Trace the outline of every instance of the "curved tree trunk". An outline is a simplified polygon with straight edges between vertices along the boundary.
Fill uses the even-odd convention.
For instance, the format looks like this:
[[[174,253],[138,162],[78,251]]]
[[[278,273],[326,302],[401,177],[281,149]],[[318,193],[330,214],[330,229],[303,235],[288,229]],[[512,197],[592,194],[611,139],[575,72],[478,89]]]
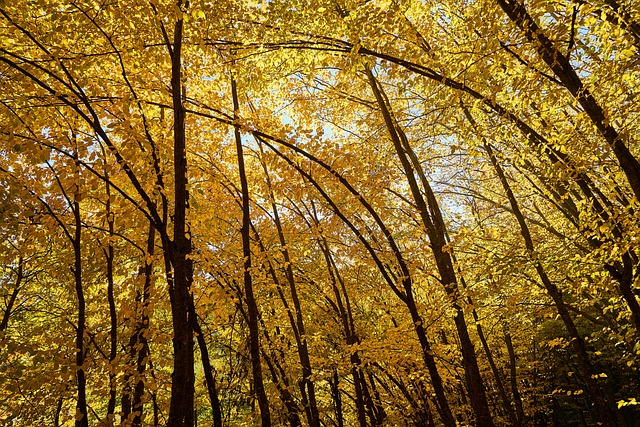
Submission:
[[[413,294],[411,275],[399,249],[390,233],[375,210],[371,206],[338,172],[332,169],[327,165],[305,152],[279,139],[272,138],[263,133],[253,132],[254,136],[266,145],[296,170],[315,187],[329,204],[332,210],[358,238],[368,251],[382,276],[393,291],[405,304],[411,316],[413,325],[421,347],[422,355],[429,372],[436,397],[438,413],[446,427],[455,427],[456,422],[447,399],[441,377],[438,371],[434,356],[424,328],[424,323],[417,309]],[[388,241],[396,258],[403,277],[399,280],[404,288],[404,292],[396,286],[395,275],[386,268],[371,245],[361,232],[341,211],[336,204],[312,176],[265,140],[267,138],[272,139],[302,154],[316,162],[336,176],[345,187],[353,194],[357,196],[359,200],[376,220]]]
[[[551,280],[540,262],[535,260],[534,266],[542,283],[548,294],[552,299],[561,318],[569,334],[577,359],[578,366],[581,370],[588,394],[594,402],[597,413],[604,426],[617,426],[617,417],[613,409],[613,400],[604,394],[596,382],[595,377],[596,373],[589,359],[584,340],[578,331],[572,317],[559,289]],[[494,154],[492,149],[488,143],[484,140],[484,147],[504,189],[512,209],[512,211],[518,222],[523,239],[527,250],[530,254],[534,254],[534,244],[527,224],[504,173]],[[473,120],[469,113],[465,110],[468,119],[474,124]]]
[[[455,272],[450,255],[446,249],[445,228],[444,222],[435,197],[415,156],[402,129],[398,126],[392,115],[388,101],[372,72],[367,70],[368,79],[379,106],[411,190],[412,195],[427,233],[441,281],[456,313],[454,321],[460,342],[464,366],[469,392],[469,398],[476,420],[481,426],[494,426],[483,382],[478,365],[474,346],[470,338],[462,307],[457,303],[459,294]],[[420,176],[427,201],[426,204],[414,175],[416,171]]]
[[[272,188],[270,176],[266,164],[261,160],[269,193],[274,223],[275,224],[280,244],[280,251],[283,257],[285,273],[293,305],[293,315],[289,309],[290,321],[296,343],[300,363],[302,371],[302,378],[300,383],[300,387],[308,423],[310,427],[320,427],[320,421],[314,383],[311,378],[313,373],[309,355],[308,344],[302,310],[287,244]],[[278,281],[274,274],[274,280]],[[260,145],[261,153],[262,155],[262,148]]]
[[[254,389],[260,410],[262,427],[271,427],[271,422],[269,404],[264,387],[260,356],[259,331],[258,325],[259,321],[259,312],[254,294],[251,273],[250,226],[250,204],[248,186],[245,168],[241,136],[237,126],[234,131],[237,155],[239,177],[241,182],[242,202],[242,245],[244,260],[244,284],[250,340],[250,349]],[[234,117],[238,117],[239,106],[235,81],[232,77],[232,90],[234,110]]]

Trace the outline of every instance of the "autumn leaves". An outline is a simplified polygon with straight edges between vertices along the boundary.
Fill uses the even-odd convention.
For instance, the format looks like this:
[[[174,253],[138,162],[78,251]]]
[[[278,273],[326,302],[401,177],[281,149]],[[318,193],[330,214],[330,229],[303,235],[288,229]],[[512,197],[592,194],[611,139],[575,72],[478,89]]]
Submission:
[[[133,2],[118,6],[81,2],[2,7],[0,56],[2,180],[15,196],[13,203],[30,207],[2,229],[8,243],[3,246],[3,347],[13,355],[2,366],[12,386],[3,392],[3,411],[15,413],[22,424],[135,425],[303,425],[526,425],[534,415],[558,410],[557,400],[586,410],[583,422],[623,426],[639,392],[634,384],[640,309],[637,301],[640,170],[635,134],[637,117],[637,10],[617,3],[552,5],[498,0],[494,2],[233,2],[188,4]],[[49,408],[31,416],[18,409],[41,402]],[[24,346],[15,345],[21,327],[36,338]],[[44,287],[56,294],[57,308],[40,296]],[[51,255],[38,265],[31,261],[43,246]],[[626,379],[618,391],[608,387],[613,377]],[[562,363],[573,366],[559,385]],[[40,388],[25,378],[43,377]],[[571,420],[578,412],[555,413]],[[40,153],[27,169],[25,158]],[[43,361],[64,360],[64,368]],[[29,354],[45,355],[31,364]]]

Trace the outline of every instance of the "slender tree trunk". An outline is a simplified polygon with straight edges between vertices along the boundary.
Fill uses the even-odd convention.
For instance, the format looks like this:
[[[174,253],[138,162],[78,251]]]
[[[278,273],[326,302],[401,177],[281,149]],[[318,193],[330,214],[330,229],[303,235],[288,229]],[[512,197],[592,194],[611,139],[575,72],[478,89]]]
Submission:
[[[107,248],[103,250],[106,258],[107,280],[107,297],[109,308],[110,324],[109,379],[109,398],[107,406],[107,422],[109,426],[113,425],[115,421],[116,393],[116,380],[115,361],[117,353],[117,317],[114,293],[114,250],[112,242],[112,238],[114,234],[114,215],[111,209],[111,197],[110,184],[108,178],[108,174],[105,170],[106,186],[106,207],[105,211],[108,228],[109,237]]]
[[[508,330],[505,331],[504,337],[509,357],[510,380],[511,390],[515,404],[517,418],[519,423],[522,424],[525,417],[522,400],[517,384],[517,372],[516,357],[512,341],[511,336]]]
[[[341,392],[340,393],[339,385],[340,379],[337,370],[333,370],[333,376],[329,379],[329,383],[334,405],[334,411],[336,419],[336,427],[344,427],[344,423]]]
[[[474,309],[473,313],[479,338],[490,366],[503,407],[509,418],[511,426],[521,426],[521,419],[518,418],[508,397],[506,391],[504,384],[499,372],[485,336],[483,329],[478,320],[477,314]]]
[[[20,290],[24,276],[24,264],[23,257],[19,256],[17,269],[16,274],[16,280],[15,285],[3,314],[2,320],[0,322],[0,338],[2,337],[2,333],[6,330],[12,310]]]
[[[372,409],[372,413],[374,414],[374,419],[372,419],[372,424],[375,425],[382,426],[384,423],[384,421],[387,416],[383,406],[382,406],[380,394],[376,386],[375,382],[375,378],[369,369],[367,372],[370,386],[366,389],[368,390],[370,389],[369,396],[370,394],[370,405]]]
[[[351,346],[360,342],[359,338],[355,330],[354,322],[349,295],[344,282],[335,262],[329,245],[324,235],[320,232],[317,243],[324,257],[331,283],[335,302],[328,297],[325,297],[340,319],[347,346]],[[364,396],[367,385],[362,372],[362,364],[358,351],[351,351],[350,356],[352,381],[354,385],[354,399],[359,427],[367,427],[367,413]],[[320,229],[320,223],[313,200],[311,200],[311,210],[305,205],[306,210],[312,219],[313,224],[306,222],[310,228]],[[339,391],[332,388],[332,394],[335,399],[339,397],[340,401],[334,403],[342,409],[342,403]],[[337,387],[338,382],[337,371],[334,371],[335,383],[329,381],[331,387]],[[339,422],[344,423],[342,414],[340,414]],[[304,214],[299,212],[303,219]]]
[[[193,271],[192,262],[188,257],[191,251],[191,240],[186,217],[189,196],[188,191],[185,120],[185,111],[182,99],[181,57],[183,30],[183,21],[181,17],[175,24],[171,60],[171,84],[174,118],[174,206],[173,242],[167,242],[167,238],[162,239],[170,246],[170,258],[173,268],[173,279],[169,286],[174,337],[173,342],[174,356],[170,407],[167,425],[171,427],[192,427],[194,423],[194,349],[192,321],[189,308],[191,303],[190,287],[193,279]],[[177,7],[182,6],[181,1]]]
[[[463,311],[457,301],[459,295],[456,276],[449,253],[445,249],[445,225],[435,197],[415,156],[402,129],[398,126],[392,115],[388,101],[377,81],[370,70],[367,70],[369,82],[381,110],[388,130],[408,181],[414,201],[417,206],[424,226],[428,235],[441,281],[456,313],[454,321],[460,341],[465,373],[468,385],[470,402],[476,419],[480,425],[489,427],[494,425],[490,411],[484,386],[478,365],[474,346],[469,335]],[[415,178],[415,171],[420,174],[428,202],[427,206]]]
[[[288,284],[294,311],[295,321],[292,320],[291,324],[296,342],[297,349],[302,372],[302,377],[300,386],[308,422],[310,427],[320,427],[320,422],[315,391],[315,385],[311,378],[313,373],[310,360],[306,335],[305,325],[303,319],[301,304],[299,298],[291,261],[287,245],[287,241],[283,229],[272,188],[269,172],[265,162],[261,161],[265,175],[270,197],[274,223],[276,227],[281,248],[280,248],[284,261],[285,274]]]
[[[417,335],[422,351],[422,356],[429,373],[431,380],[432,386],[436,395],[437,409],[443,423],[448,427],[452,427],[456,426],[456,422],[446,397],[442,380],[437,368],[434,355],[427,337],[423,320],[419,314],[412,294],[408,295],[406,304],[408,308],[414,325],[414,329]]]
[[[271,419],[268,399],[264,387],[260,356],[259,330],[258,325],[259,313],[253,289],[251,273],[250,226],[250,204],[248,186],[245,168],[241,135],[237,126],[234,132],[238,163],[238,171],[241,183],[242,201],[242,244],[244,260],[244,282],[250,340],[250,349],[254,389],[260,410],[262,427],[271,427]],[[238,118],[239,106],[235,79],[231,79],[234,110],[234,118]]]
[[[62,411],[63,402],[63,398],[61,396],[57,401],[53,419],[53,427],[60,427],[60,415]]]
[[[77,389],[77,395],[75,425],[77,427],[88,427],[88,419],[86,395],[86,375],[84,363],[85,358],[84,341],[84,337],[86,321],[86,306],[82,278],[82,257],[81,236],[82,226],[80,210],[80,182],[79,171],[78,157],[77,148],[74,154],[76,163],[76,179],[73,204],[74,228],[73,246],[74,254],[74,265],[72,269],[74,277],[76,295],[78,302],[78,311],[76,333],[76,361],[77,369],[76,373]]]
[[[214,427],[222,427],[222,416],[220,404],[216,387],[216,383],[214,375],[214,369],[211,364],[208,350],[200,324],[195,311],[195,307],[192,302],[191,306],[194,329],[201,356],[207,389],[212,411],[212,419]]]
[[[612,400],[602,392],[595,379],[595,371],[589,359],[584,340],[578,331],[566,305],[560,291],[548,276],[540,261],[535,261],[535,268],[545,289],[554,302],[557,310],[571,338],[571,342],[577,357],[578,365],[583,375],[588,394],[595,404],[595,408],[602,423],[606,426],[613,426],[617,425],[615,413],[612,408]],[[530,254],[534,254],[534,244],[527,224],[504,173],[489,144],[484,140],[484,147],[506,193],[514,215],[519,223],[521,233],[527,250]],[[465,110],[468,119],[474,124],[473,120],[467,110]]]

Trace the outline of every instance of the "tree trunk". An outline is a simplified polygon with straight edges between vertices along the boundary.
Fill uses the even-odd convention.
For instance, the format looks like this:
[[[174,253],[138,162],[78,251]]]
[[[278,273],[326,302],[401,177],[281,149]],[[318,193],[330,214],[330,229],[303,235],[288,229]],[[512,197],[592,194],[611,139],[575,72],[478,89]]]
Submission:
[[[109,375],[109,398],[107,406],[107,422],[109,426],[113,425],[115,421],[116,393],[116,373],[114,365],[117,353],[117,317],[114,293],[114,248],[111,240],[114,234],[114,215],[111,209],[111,199],[110,184],[108,180],[108,174],[105,169],[106,187],[106,206],[105,211],[108,228],[108,243],[107,248],[103,250],[106,259],[107,279],[107,298],[109,307],[110,327]]]
[[[85,358],[84,347],[84,339],[86,316],[85,312],[86,308],[82,278],[82,265],[81,234],[82,226],[80,213],[79,194],[79,175],[76,178],[76,188],[73,205],[74,225],[75,230],[73,239],[74,259],[74,265],[72,269],[74,276],[76,295],[78,302],[78,311],[76,333],[76,360],[77,370],[76,374],[77,388],[77,395],[75,425],[77,427],[88,427],[88,423],[86,395],[86,376],[84,362]],[[75,166],[79,169],[79,164]]]
[[[201,327],[194,308],[193,301],[191,306],[193,323],[197,341],[200,351],[208,394],[212,411],[212,419],[214,427],[222,427],[222,417],[220,403],[217,392],[215,378],[213,374],[214,370],[210,362],[209,354]]]
[[[3,314],[2,320],[0,322],[0,338],[2,337],[2,333],[6,330],[12,310],[16,300],[21,287],[24,276],[24,262],[22,256],[20,256],[18,261],[18,265],[16,275],[16,281],[15,285]]]
[[[250,341],[250,349],[254,389],[260,410],[262,427],[271,427],[271,422],[269,404],[264,386],[260,357],[259,330],[258,325],[259,313],[253,289],[251,273],[250,226],[250,205],[248,185],[244,163],[243,148],[239,128],[235,127],[234,133],[236,146],[238,165],[238,171],[241,183],[242,201],[242,227],[241,231],[244,262],[244,283]],[[238,118],[239,106],[235,79],[231,79],[234,110],[234,118]]]
[[[169,284],[173,329],[173,347],[174,355],[169,415],[167,425],[171,427],[192,427],[194,423],[194,350],[192,321],[189,308],[191,301],[190,288],[193,277],[192,262],[188,257],[191,251],[191,240],[186,221],[186,212],[188,204],[186,142],[185,123],[185,111],[182,100],[181,55],[183,26],[183,21],[181,17],[175,24],[173,45],[171,59],[171,84],[174,118],[174,206],[173,242],[168,241],[168,237],[163,239],[169,250],[169,256],[173,269],[173,277]]]
[[[269,173],[265,162],[261,161],[265,175],[268,188],[273,215],[273,219],[281,246],[280,251],[283,257],[285,273],[293,305],[293,314],[295,321],[291,318],[291,325],[296,343],[300,363],[302,371],[302,376],[300,387],[308,423],[310,427],[320,427],[320,422],[315,391],[315,386],[311,378],[313,373],[309,356],[308,345],[300,300],[299,299],[291,261],[282,225],[272,189]],[[274,274],[274,280],[277,280]]]
[[[511,390],[515,404],[517,418],[519,423],[522,424],[525,417],[522,400],[517,384],[517,372],[516,357],[512,341],[511,336],[508,330],[505,330],[504,338],[509,356],[510,380]]]
[[[535,268],[545,289],[554,302],[557,310],[571,338],[571,342],[577,357],[578,365],[583,375],[587,392],[593,401],[600,420],[606,426],[617,426],[616,415],[612,409],[612,399],[604,394],[596,382],[594,369],[589,359],[585,344],[575,325],[560,291],[548,276],[540,261],[535,261]],[[534,254],[534,244],[527,224],[504,173],[494,154],[492,149],[488,143],[484,140],[484,147],[505,191],[513,212],[519,224],[521,233],[527,250],[530,254]],[[467,110],[465,110],[468,119],[474,123]]]
[[[427,233],[441,281],[456,313],[454,319],[460,341],[465,373],[468,384],[470,402],[476,419],[480,425],[489,427],[494,425],[490,411],[483,382],[478,365],[474,347],[469,335],[462,308],[457,302],[459,293],[457,285],[457,281],[451,258],[445,247],[445,225],[436,200],[404,133],[393,118],[388,101],[377,81],[370,70],[366,70],[370,84],[384,118],[387,127],[411,190],[412,195]],[[413,173],[417,172],[420,176],[427,199],[426,204]]]
[[[339,378],[337,370],[333,370],[333,376],[329,379],[329,383],[334,405],[334,411],[336,419],[336,427],[344,427],[344,421],[343,414],[341,393],[339,387]]]

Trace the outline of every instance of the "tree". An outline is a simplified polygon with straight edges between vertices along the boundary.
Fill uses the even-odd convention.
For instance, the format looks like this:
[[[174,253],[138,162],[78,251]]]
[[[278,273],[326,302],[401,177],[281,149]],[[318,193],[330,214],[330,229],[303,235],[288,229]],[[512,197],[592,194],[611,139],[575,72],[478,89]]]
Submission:
[[[127,2],[0,0],[0,194],[1,232],[0,417],[6,423],[49,425],[347,425],[578,424],[631,425],[637,415],[639,329],[638,166],[638,7],[632,2],[413,1],[175,1]]]

